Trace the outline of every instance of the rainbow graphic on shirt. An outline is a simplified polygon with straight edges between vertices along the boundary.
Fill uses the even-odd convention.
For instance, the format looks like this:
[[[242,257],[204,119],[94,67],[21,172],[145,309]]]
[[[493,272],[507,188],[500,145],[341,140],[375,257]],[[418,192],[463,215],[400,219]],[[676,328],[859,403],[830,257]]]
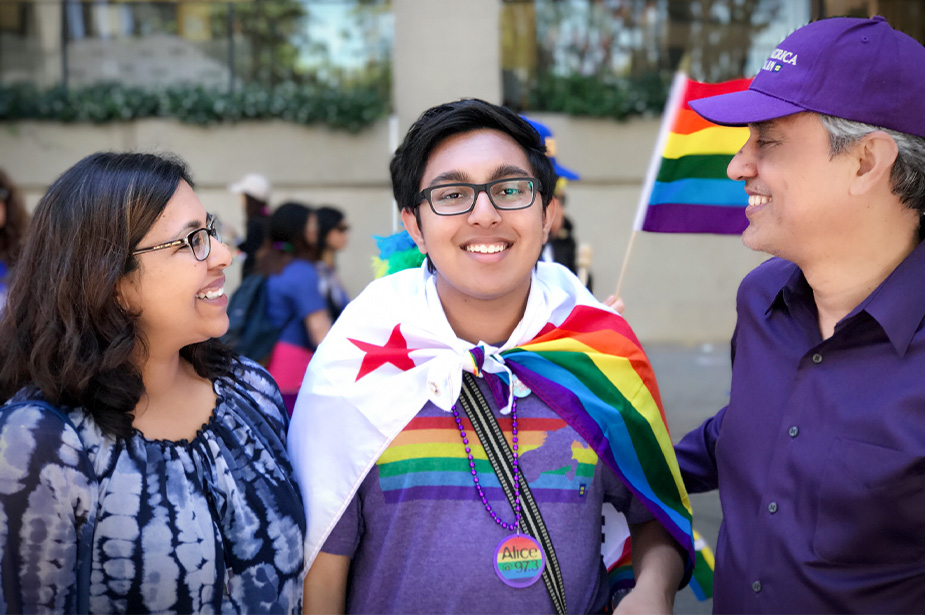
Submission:
[[[435,408],[433,416],[417,415],[393,441],[377,462],[380,487],[387,503],[396,503],[409,500],[461,500],[478,499],[465,449],[453,416]],[[518,421],[518,448],[521,461],[529,468],[531,454],[543,447],[557,447],[551,453],[562,459],[570,459],[570,463],[554,470],[544,472],[529,479],[530,488],[538,502],[576,502],[584,498],[593,480],[598,457],[590,447],[580,441],[564,420],[555,416],[548,418],[520,417]],[[490,499],[506,500],[496,475],[468,419],[463,417],[463,428],[468,436],[476,470],[483,489]],[[512,419],[501,417],[498,422],[510,445],[512,434]]]

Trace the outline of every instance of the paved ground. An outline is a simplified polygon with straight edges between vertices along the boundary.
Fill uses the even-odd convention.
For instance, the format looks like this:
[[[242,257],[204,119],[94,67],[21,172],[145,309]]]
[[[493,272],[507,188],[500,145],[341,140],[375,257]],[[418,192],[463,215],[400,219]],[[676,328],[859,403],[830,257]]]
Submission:
[[[643,342],[658,380],[672,436],[675,442],[716,412],[727,403],[731,374],[728,343],[694,346],[647,345]],[[722,517],[717,492],[691,495],[695,527],[713,549]],[[686,588],[676,596],[675,613],[680,615],[712,613],[712,600],[698,601],[691,590]]]

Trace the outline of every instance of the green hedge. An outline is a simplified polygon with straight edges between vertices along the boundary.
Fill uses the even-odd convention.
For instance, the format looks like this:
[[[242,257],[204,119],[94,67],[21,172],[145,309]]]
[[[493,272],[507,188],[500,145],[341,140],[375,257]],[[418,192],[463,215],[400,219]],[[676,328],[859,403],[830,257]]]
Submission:
[[[361,85],[345,89],[328,86],[283,84],[271,89],[259,86],[246,86],[232,93],[199,87],[174,87],[156,91],[110,83],[80,88],[39,90],[30,85],[0,86],[0,121],[43,120],[64,122],[103,123],[153,117],[173,118],[181,122],[202,125],[249,120],[278,119],[305,125],[322,124],[337,129],[357,132],[389,114],[389,96],[379,87]],[[563,77],[548,75],[539,78],[530,96],[529,109],[563,113],[575,116],[606,117],[622,120],[631,116],[662,113],[670,86],[668,80],[654,74],[638,79],[624,79],[608,82],[596,77],[575,75]]]
[[[270,90],[259,86],[246,86],[232,93],[199,87],[175,87],[154,91],[111,83],[80,88],[39,90],[29,85],[0,86],[0,121],[43,120],[66,122],[101,123],[155,117],[172,118],[185,123],[204,125],[245,120],[279,119],[301,124],[321,124],[356,133],[389,113],[389,97],[376,88],[361,86],[345,90],[331,87],[284,84]]]
[[[540,77],[530,95],[530,108],[576,116],[602,117],[623,120],[632,116],[662,114],[670,87],[670,77],[652,73],[641,77],[606,80],[596,76],[585,76],[579,75],[559,76],[547,74]]]

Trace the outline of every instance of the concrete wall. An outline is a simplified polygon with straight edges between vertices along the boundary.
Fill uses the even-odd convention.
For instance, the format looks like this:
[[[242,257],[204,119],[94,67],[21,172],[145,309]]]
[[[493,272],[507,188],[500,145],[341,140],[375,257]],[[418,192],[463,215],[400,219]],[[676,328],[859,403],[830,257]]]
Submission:
[[[357,135],[278,122],[248,122],[204,128],[159,119],[97,126],[28,122],[0,125],[0,163],[25,190],[31,207],[54,178],[82,156],[101,149],[166,150],[177,152],[190,163],[202,203],[231,227],[241,229],[242,213],[238,198],[227,191],[227,185],[251,171],[267,174],[274,187],[272,205],[290,198],[345,208],[352,228],[350,246],[338,259],[347,289],[355,296],[372,278],[370,259],[377,253],[372,236],[390,234],[394,218],[387,163],[396,141],[425,108],[462,97],[478,97],[497,102],[501,99],[499,26],[500,0],[393,0],[395,27],[393,121],[384,120]],[[765,258],[742,247],[739,237],[644,234],[636,238],[621,293],[628,304],[626,315],[643,342],[726,343],[734,327],[734,294],[741,277]],[[657,137],[659,118],[621,123],[551,114],[533,114],[553,129],[560,162],[580,173],[583,180],[570,183],[568,213],[575,224],[578,240],[592,245],[595,292],[602,299],[615,290],[624,259],[643,178]],[[237,281],[234,269],[228,279]]]
[[[422,112],[435,105],[464,97],[479,98],[496,103],[501,101],[500,38],[500,0],[392,0],[395,23],[393,104],[398,118],[399,135],[403,134]]]

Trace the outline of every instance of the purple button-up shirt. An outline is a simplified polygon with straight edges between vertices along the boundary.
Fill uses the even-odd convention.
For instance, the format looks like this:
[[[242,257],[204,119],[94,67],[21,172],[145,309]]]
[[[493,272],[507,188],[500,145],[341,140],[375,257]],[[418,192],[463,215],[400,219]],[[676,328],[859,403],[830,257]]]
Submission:
[[[715,613],[925,613],[925,312],[925,246],[924,242],[863,302],[837,325],[832,338],[822,341],[811,288],[796,265],[775,257],[751,272],[740,285],[737,301],[737,325],[732,341],[733,371],[730,404],[683,439],[676,449],[684,480],[691,493],[719,488],[724,519],[717,544],[714,605]]]

